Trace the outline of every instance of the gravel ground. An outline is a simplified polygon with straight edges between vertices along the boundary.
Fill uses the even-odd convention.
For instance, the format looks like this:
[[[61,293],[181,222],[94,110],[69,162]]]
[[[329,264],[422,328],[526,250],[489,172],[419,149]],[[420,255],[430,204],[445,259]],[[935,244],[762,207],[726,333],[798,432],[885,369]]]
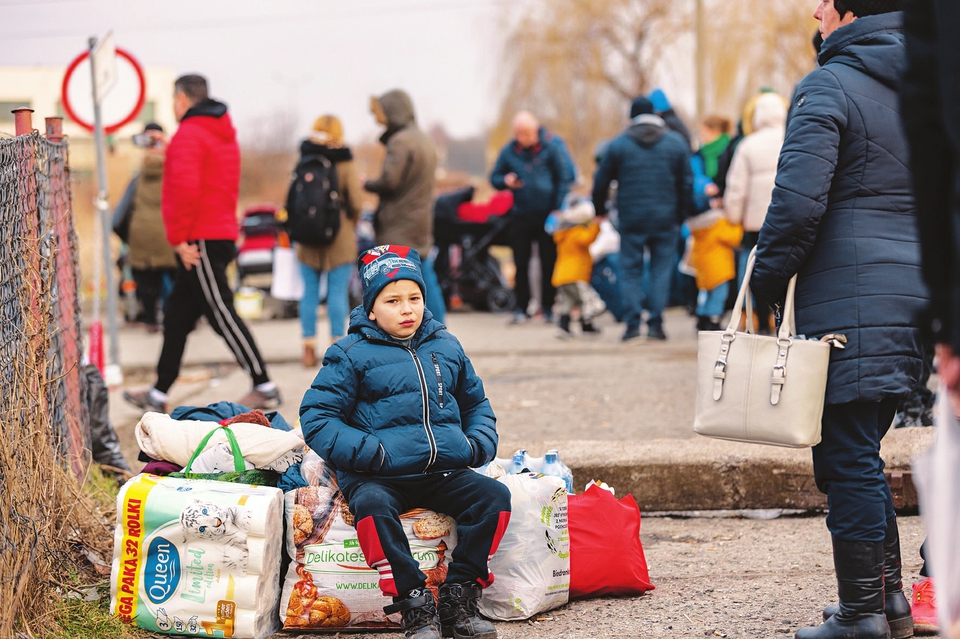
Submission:
[[[633,637],[645,639],[713,637],[748,638],[791,636],[799,627],[819,622],[821,610],[837,598],[829,536],[821,516],[760,520],[725,518],[700,519],[651,517],[642,519],[641,537],[655,590],[639,597],[608,597],[576,601],[527,621],[495,623],[501,639],[596,639],[608,637]],[[902,517],[900,523],[904,563],[904,580],[907,587],[915,581],[920,565],[918,550],[924,535],[919,517]],[[364,634],[370,639],[397,639],[398,633]],[[277,638],[292,636],[278,633]]]

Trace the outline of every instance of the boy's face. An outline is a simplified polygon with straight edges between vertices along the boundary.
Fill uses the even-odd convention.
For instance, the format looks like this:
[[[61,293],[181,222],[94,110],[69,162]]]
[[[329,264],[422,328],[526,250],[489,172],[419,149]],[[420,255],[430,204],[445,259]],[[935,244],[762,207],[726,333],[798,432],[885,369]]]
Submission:
[[[405,279],[391,282],[384,287],[377,297],[369,314],[369,318],[377,323],[379,327],[392,337],[399,340],[406,340],[411,338],[422,324],[424,309],[423,295],[418,285],[414,281]]]

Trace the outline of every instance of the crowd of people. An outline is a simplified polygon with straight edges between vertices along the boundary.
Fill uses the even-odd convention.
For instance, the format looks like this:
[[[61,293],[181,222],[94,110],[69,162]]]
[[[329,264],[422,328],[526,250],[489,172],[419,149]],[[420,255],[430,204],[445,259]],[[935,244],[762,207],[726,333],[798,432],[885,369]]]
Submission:
[[[745,104],[738,122],[714,114],[701,119],[695,141],[660,88],[625,105],[629,121],[623,132],[599,147],[590,197],[574,194],[577,170],[564,142],[527,110],[513,118],[513,137],[501,150],[488,178],[493,188],[513,193],[505,228],[515,267],[513,325],[541,317],[564,339],[597,334],[596,316],[605,305],[622,307],[623,341],[665,340],[663,309],[677,303],[688,306],[699,330],[717,330],[745,276],[758,305],[746,323],[767,334],[779,324],[788,281],[796,275],[795,333],[808,336],[844,335],[846,347],[831,356],[820,443],[812,449],[816,485],[827,497],[840,604],[825,611],[823,625],[798,631],[799,639],[909,637],[916,621],[929,620],[930,579],[915,585],[912,607],[904,594],[896,514],[878,448],[905,398],[925,388],[935,342],[941,378],[955,402],[958,384],[956,200],[957,126],[953,85],[939,80],[949,43],[936,40],[936,17],[960,17],[942,0],[914,0],[904,18],[900,0],[824,0],[816,7],[818,66],[797,85],[790,100],[764,87]],[[386,151],[380,176],[361,183],[338,117],[322,115],[300,147],[298,169],[320,161],[335,214],[324,240],[296,242],[305,290],[299,305],[305,367],[318,367],[317,318],[321,275],[326,277],[330,333],[321,373],[301,408],[310,443],[335,456],[330,461],[366,476],[356,482],[358,519],[372,518],[366,544],[382,539],[386,562],[395,565],[394,609],[403,611],[409,636],[435,636],[419,573],[400,560],[390,516],[428,488],[370,479],[393,463],[401,444],[373,438],[342,450],[344,433],[379,432],[382,407],[371,405],[362,425],[341,423],[336,401],[355,400],[334,392],[371,366],[386,379],[376,392],[353,389],[364,398],[407,383],[393,373],[420,344],[458,362],[463,390],[451,382],[457,400],[475,406],[449,418],[468,438],[449,442],[459,470],[495,455],[496,438],[479,381],[458,345],[444,337],[445,300],[436,274],[433,230],[437,150],[418,126],[409,94],[395,89],[371,100],[370,111],[385,131],[380,139]],[[235,312],[225,270],[236,254],[239,146],[225,105],[209,98],[205,78],[190,74],[176,80],[174,105],[180,128],[170,141],[152,124],[141,173],[130,193],[129,247],[146,323],[154,327],[162,307],[164,342],[153,387],[123,396],[142,409],[165,411],[188,335],[203,314],[251,377],[253,388],[239,403],[254,408],[273,408],[282,401],[246,324]],[[459,636],[496,636],[471,610],[488,575],[479,569],[510,513],[501,496],[484,511],[463,516],[483,529],[482,542],[445,605]],[[356,230],[363,190],[379,197],[373,225],[377,247],[358,258]],[[617,289],[601,297],[593,287],[597,259],[616,255]],[[466,482],[460,502],[436,501],[437,507],[463,510],[482,487]],[[348,287],[358,269],[365,299],[351,314]],[[439,389],[438,406],[443,409],[444,370],[433,354]],[[430,464],[447,452],[432,442]],[[615,249],[593,250],[614,235]],[[427,387],[420,367],[416,393]],[[302,215],[288,200],[289,216]],[[539,281],[538,304],[530,281]]]

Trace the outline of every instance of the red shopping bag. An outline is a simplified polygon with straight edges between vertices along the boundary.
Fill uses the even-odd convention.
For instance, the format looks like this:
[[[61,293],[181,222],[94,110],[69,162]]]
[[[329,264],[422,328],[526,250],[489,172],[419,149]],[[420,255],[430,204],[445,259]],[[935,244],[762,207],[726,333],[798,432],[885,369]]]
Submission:
[[[640,539],[640,509],[631,494],[618,500],[608,491],[593,484],[584,494],[568,496],[568,521],[570,541],[570,599],[610,595],[639,595],[656,587],[650,582],[647,565]]]

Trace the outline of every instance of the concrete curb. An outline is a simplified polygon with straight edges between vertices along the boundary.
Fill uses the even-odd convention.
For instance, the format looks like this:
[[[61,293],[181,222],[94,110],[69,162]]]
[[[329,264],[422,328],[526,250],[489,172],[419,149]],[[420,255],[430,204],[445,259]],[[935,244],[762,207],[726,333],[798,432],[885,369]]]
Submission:
[[[550,442],[549,447],[558,449],[563,460],[573,471],[575,488],[579,493],[590,479],[602,480],[616,489],[618,497],[631,492],[643,511],[683,511],[773,509],[824,510],[827,506],[825,497],[815,486],[810,449],[790,449],[697,438],[687,440],[665,439],[633,444],[598,441]],[[886,462],[898,512],[915,513],[917,509],[916,493],[910,479],[910,464],[915,457],[933,442],[934,428],[906,428],[893,430],[884,438],[881,453]],[[501,443],[500,457],[509,457],[518,448],[525,448],[533,454],[542,454],[548,445],[543,442]]]

